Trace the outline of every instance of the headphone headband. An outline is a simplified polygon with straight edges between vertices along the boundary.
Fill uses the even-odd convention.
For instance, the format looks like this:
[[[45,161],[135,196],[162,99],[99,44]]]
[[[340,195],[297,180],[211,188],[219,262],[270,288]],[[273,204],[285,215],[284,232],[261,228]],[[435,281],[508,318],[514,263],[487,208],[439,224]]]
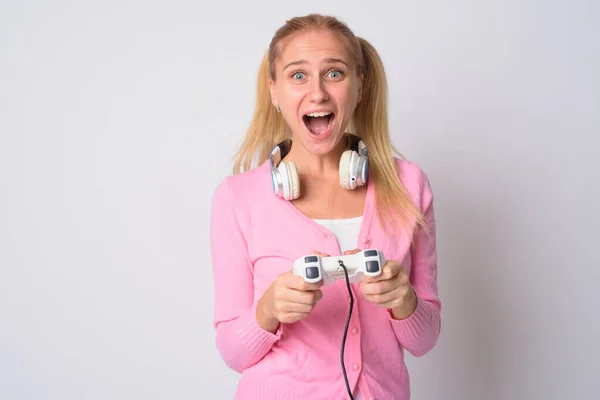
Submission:
[[[280,161],[288,154],[291,149],[292,143],[292,138],[289,138],[275,145],[272,150],[269,157],[270,159],[270,163],[272,168],[276,168]],[[362,141],[362,139],[351,133],[347,133],[346,138],[347,148],[355,151],[359,153],[360,156],[368,156],[366,147]]]
[[[292,144],[292,140],[293,139],[289,138],[276,145],[272,150],[269,157],[270,159],[271,169],[276,168],[279,163],[289,152],[291,148]]]

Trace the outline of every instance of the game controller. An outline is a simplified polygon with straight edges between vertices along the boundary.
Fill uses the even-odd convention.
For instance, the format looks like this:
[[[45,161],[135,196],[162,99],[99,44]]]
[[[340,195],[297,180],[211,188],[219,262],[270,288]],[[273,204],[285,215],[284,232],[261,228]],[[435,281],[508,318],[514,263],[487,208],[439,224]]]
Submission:
[[[309,255],[298,258],[294,263],[293,274],[302,277],[306,282],[315,283],[323,280],[325,285],[329,285],[340,279],[345,279],[344,269],[339,262],[341,260],[347,269],[348,277],[350,283],[357,283],[365,276],[376,276],[380,275],[385,264],[385,258],[381,251],[373,249],[367,249],[354,254],[337,256],[323,257],[316,255]]]

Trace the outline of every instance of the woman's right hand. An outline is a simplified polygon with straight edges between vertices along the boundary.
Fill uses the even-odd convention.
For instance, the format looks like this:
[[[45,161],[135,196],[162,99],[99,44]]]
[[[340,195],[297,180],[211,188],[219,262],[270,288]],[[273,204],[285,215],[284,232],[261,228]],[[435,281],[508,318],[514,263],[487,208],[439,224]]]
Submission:
[[[302,277],[294,275],[292,271],[288,271],[279,275],[258,301],[256,314],[258,324],[264,329],[273,333],[276,331],[280,323],[292,323],[305,318],[312,312],[319,300],[324,296],[320,289],[324,282],[308,283]],[[327,255],[314,251],[312,254],[323,256]]]

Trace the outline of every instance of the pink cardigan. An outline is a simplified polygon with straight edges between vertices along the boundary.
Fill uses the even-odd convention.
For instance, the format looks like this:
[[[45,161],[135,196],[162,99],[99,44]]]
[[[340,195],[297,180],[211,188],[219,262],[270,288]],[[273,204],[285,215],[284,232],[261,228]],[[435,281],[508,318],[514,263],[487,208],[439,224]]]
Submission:
[[[216,189],[212,202],[211,231],[211,256],[214,284],[214,324],[216,331],[216,345],[226,365],[242,374],[235,398],[241,400],[331,400],[348,398],[340,361],[341,344],[350,301],[344,280],[322,287],[324,296],[308,318],[291,324],[282,324],[274,334],[264,330],[257,323],[255,313],[257,300],[280,273],[291,270],[294,260],[315,250],[336,256],[343,252],[332,233],[303,214],[289,202],[276,197],[272,192],[269,165],[268,160],[252,170],[225,178]],[[419,229],[412,248],[407,236],[386,237],[376,218],[374,186],[369,179],[363,222],[356,248],[375,248],[383,251],[386,258],[401,261],[418,296],[417,308],[411,316],[403,320],[394,320],[386,309],[380,308],[361,297],[357,284],[353,284],[354,308],[345,345],[345,362],[348,379],[354,393],[358,389],[366,399],[397,400],[410,398],[409,377],[404,360],[404,348],[415,356],[422,356],[433,348],[439,335],[441,305],[437,288],[437,262],[433,197],[428,178],[417,164],[396,158],[396,163],[402,182],[424,215],[430,231],[429,235]]]

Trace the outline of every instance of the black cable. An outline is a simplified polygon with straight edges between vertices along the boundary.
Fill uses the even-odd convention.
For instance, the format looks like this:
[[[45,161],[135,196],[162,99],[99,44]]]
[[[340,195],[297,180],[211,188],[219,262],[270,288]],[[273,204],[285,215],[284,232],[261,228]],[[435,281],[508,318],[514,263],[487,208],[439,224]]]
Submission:
[[[345,349],[345,345],[349,324],[353,308],[354,301],[350,285],[349,280],[347,269],[342,260],[339,260],[338,263],[343,268],[346,280],[347,287],[350,298],[350,306],[348,316],[346,322],[343,338],[341,349],[341,361],[343,373],[347,390],[350,397],[350,400],[354,400],[349,384],[346,372],[344,357]]]

